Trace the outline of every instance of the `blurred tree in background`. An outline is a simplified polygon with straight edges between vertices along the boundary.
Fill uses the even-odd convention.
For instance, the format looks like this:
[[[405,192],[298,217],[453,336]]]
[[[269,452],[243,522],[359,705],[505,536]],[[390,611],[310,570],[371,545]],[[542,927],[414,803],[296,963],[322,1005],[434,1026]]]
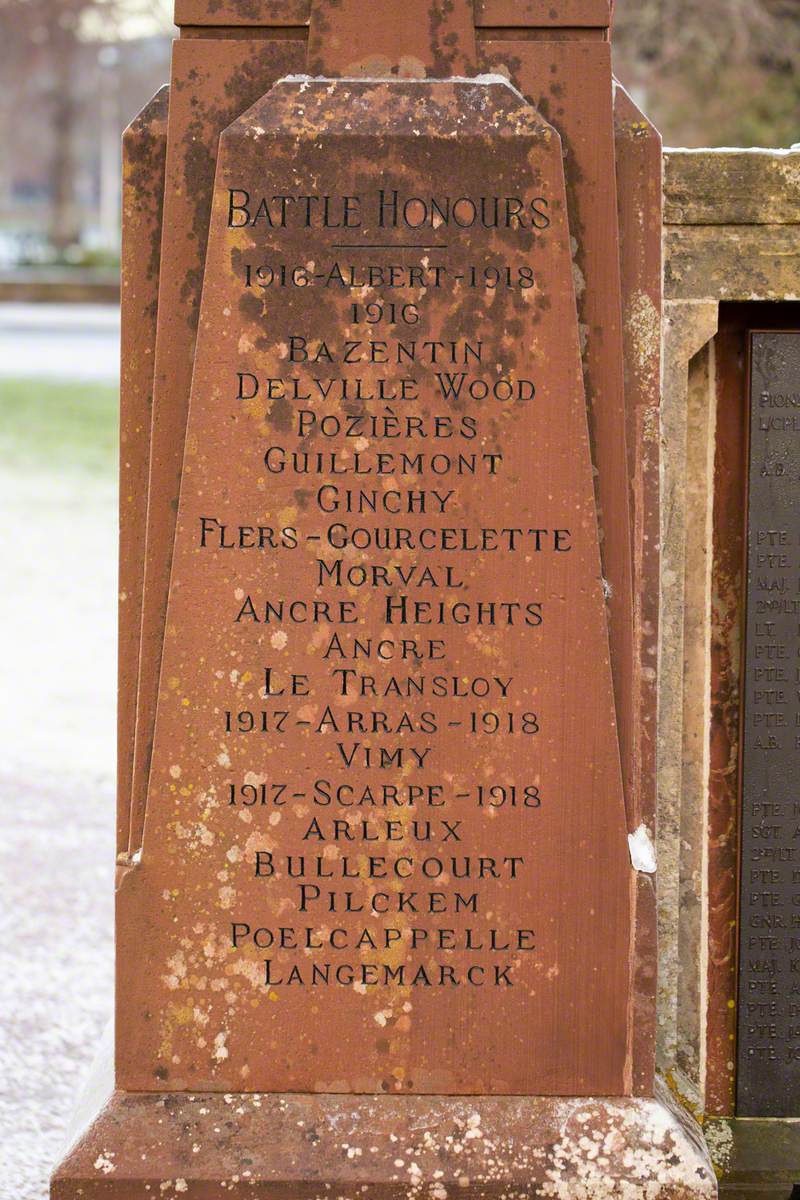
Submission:
[[[75,186],[80,169],[76,157],[76,128],[85,111],[85,47],[88,38],[101,39],[113,44],[136,15],[152,15],[156,20],[163,15],[163,0],[0,0],[0,58],[5,96],[0,108],[0,142],[5,146],[14,144],[10,125],[20,117],[19,105],[39,109],[48,130],[48,187],[50,199],[49,240],[58,252],[79,242],[83,222]],[[95,95],[95,103],[102,103],[104,97]],[[42,152],[40,147],[31,147],[32,152]]]
[[[64,262],[104,254],[114,257],[118,243],[119,137],[122,129],[168,76],[171,0],[0,0],[0,262],[8,264],[8,241],[28,239],[31,246],[17,261],[40,261],[27,255],[53,252]],[[788,146],[800,140],[800,0],[617,0],[613,48],[616,74],[661,131],[666,145]],[[37,249],[36,238],[47,245],[47,251]]]
[[[614,56],[616,74],[662,132],[666,144],[676,146],[788,146],[800,140],[800,0],[617,0],[615,15]]]

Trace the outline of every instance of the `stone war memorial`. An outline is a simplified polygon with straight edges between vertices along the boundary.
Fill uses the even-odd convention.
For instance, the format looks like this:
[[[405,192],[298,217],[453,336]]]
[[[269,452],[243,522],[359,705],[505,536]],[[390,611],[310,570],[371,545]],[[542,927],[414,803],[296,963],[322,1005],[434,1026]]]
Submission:
[[[53,1200],[288,1198],[671,1200],[800,1196],[800,887],[798,770],[800,322],[796,309],[799,154],[672,152],[610,73],[610,0],[178,0],[171,81],[131,124],[124,137],[121,437],[116,1009],[113,1066],[100,1060],[50,1188]]]

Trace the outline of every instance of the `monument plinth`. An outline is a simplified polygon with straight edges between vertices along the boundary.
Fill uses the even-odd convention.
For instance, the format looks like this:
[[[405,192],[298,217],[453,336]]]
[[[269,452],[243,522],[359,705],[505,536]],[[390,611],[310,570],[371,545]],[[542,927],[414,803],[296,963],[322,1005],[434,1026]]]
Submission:
[[[181,294],[203,299],[181,321],[159,301],[133,781],[120,792],[130,838],[118,861],[116,1091],[54,1176],[54,1197],[187,1193],[190,1200],[221,1195],[419,1194],[640,1196],[649,1200],[716,1195],[712,1171],[693,1134],[654,1089],[650,1047],[648,896],[640,881],[652,868],[635,733],[631,534],[620,325],[612,313],[589,350],[575,297],[601,278],[582,275],[558,127],[503,74],[478,74],[474,25],[492,6],[409,6],[410,38],[390,22],[372,39],[375,5],[312,5],[306,74],[279,70],[235,119],[208,105],[186,125],[186,95],[169,118],[166,197],[188,136],[219,144],[196,192],[165,204],[160,278],[174,292],[171,213],[194,203],[195,258]],[[257,74],[297,55],[292,35],[260,57],[238,36],[229,43]],[[220,85],[227,41],[195,40]],[[168,468],[157,449],[166,438],[182,470],[173,510]],[[613,273],[601,286],[620,301],[620,252],[613,242]],[[602,144],[613,154],[610,73]],[[373,45],[387,78],[355,78],[374,70]],[[173,359],[179,397],[160,368]],[[541,22],[565,27],[555,8]]]

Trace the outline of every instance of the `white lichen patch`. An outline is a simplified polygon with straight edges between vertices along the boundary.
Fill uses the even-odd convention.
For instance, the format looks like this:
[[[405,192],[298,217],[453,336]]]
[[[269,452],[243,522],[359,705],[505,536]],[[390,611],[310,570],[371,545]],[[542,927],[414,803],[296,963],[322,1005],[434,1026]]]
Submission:
[[[657,869],[657,863],[655,849],[647,829],[643,823],[632,833],[628,835],[631,861],[635,870],[648,874],[654,874]]]
[[[661,325],[659,312],[650,297],[644,291],[638,291],[632,297],[625,316],[626,328],[633,346],[635,365],[638,372],[643,372],[654,363],[658,365],[660,353]]]
[[[170,975],[162,976],[162,980],[170,990],[174,990],[178,988],[187,975],[187,965],[183,951],[179,950],[167,960],[167,966],[170,970]]]
[[[574,1121],[565,1122],[560,1140],[552,1147],[550,1161],[544,1174],[547,1181],[537,1194],[559,1200],[571,1200],[578,1195],[596,1200],[654,1200],[663,1195],[688,1195],[709,1200],[716,1195],[716,1184],[708,1170],[699,1169],[697,1150],[689,1139],[684,1136],[669,1110],[656,1102],[625,1108],[609,1108],[604,1111],[585,1109],[586,1121],[583,1128],[573,1130]]]
[[[186,825],[181,822],[175,822],[173,828],[178,839],[189,843],[190,849],[195,850],[213,845],[215,838],[214,833],[202,822]]]
[[[733,1134],[730,1124],[726,1121],[709,1121],[705,1126],[703,1131],[712,1161],[717,1170],[723,1172],[728,1168],[733,1147]]]

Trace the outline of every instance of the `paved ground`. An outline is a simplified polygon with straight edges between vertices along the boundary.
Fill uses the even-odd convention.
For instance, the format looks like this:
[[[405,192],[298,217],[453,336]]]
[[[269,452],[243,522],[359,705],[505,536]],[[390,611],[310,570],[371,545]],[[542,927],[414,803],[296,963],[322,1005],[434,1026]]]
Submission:
[[[117,307],[108,305],[0,304],[0,375],[19,377],[35,373],[39,377],[115,382],[119,372],[119,316]]]
[[[0,694],[0,876],[3,880],[0,930],[0,1196],[15,1200],[44,1200],[48,1172],[58,1157],[71,1106],[111,1013],[112,983],[113,810],[116,564],[116,495],[111,477],[77,472],[56,474],[7,468],[0,475],[0,557],[5,585],[0,590],[3,672]],[[98,321],[90,337],[76,333],[66,354],[57,359],[50,341],[48,365],[63,378],[80,377],[80,348],[92,344],[93,372],[101,361],[96,347],[116,344],[113,322]],[[0,374],[5,367],[11,315],[0,306]],[[54,314],[47,314],[26,337],[31,345],[42,343]],[[78,314],[76,329],[90,329],[92,314]],[[26,360],[27,372],[42,365],[38,358]]]

